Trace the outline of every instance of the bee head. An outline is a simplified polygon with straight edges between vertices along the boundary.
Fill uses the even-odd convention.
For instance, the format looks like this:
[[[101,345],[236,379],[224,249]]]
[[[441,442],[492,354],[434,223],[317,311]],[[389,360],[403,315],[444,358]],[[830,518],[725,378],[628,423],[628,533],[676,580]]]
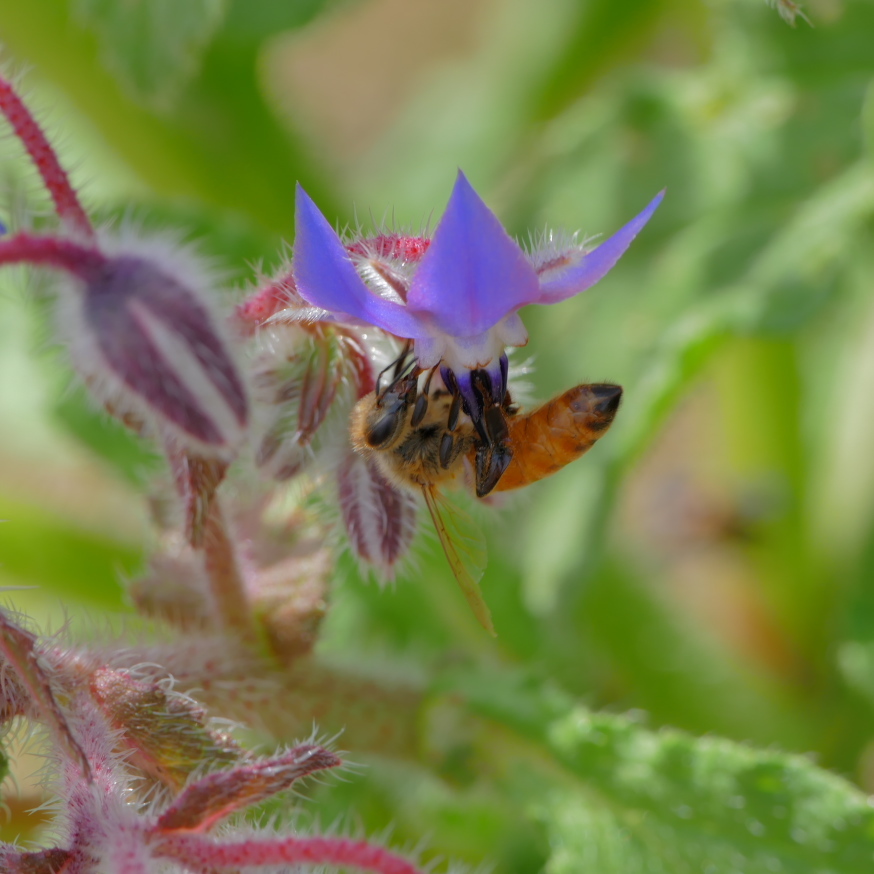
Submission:
[[[397,380],[376,396],[374,404],[368,416],[363,430],[365,442],[372,449],[388,448],[395,442],[402,432],[407,420],[410,407],[415,400],[416,394],[417,378],[409,374]]]

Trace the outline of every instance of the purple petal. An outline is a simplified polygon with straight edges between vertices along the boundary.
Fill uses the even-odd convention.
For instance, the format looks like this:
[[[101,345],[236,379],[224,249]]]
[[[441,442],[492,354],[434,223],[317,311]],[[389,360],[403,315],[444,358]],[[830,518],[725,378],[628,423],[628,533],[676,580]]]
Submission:
[[[498,220],[473,189],[460,170],[446,210],[436,230],[434,238],[413,279],[408,297],[408,308],[418,313],[427,313],[438,328],[451,336],[463,337],[481,334],[492,327],[508,314],[538,299],[539,289],[536,273],[517,244],[508,235]]]
[[[292,272],[300,294],[311,304],[334,313],[346,314],[368,324],[379,327],[395,335],[407,338],[423,337],[428,333],[423,325],[402,305],[386,300],[371,292],[358,274],[342,242],[307,193],[298,184],[296,202],[296,233],[293,254]]]
[[[543,304],[557,303],[584,291],[604,277],[613,267],[648,221],[665,196],[663,189],[642,212],[616,233],[578,261],[561,270],[557,274],[540,281],[540,296],[536,302]]]

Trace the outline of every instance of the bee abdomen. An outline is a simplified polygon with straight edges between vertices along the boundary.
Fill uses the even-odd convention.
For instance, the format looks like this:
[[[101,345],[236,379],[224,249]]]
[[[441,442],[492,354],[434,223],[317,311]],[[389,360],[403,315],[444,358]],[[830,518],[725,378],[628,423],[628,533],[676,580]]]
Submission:
[[[576,386],[529,414],[515,417],[509,420],[510,442],[513,447],[513,458],[494,491],[505,491],[521,487],[547,477],[588,451],[610,426],[618,409],[622,393],[621,387],[610,384],[592,384]]]

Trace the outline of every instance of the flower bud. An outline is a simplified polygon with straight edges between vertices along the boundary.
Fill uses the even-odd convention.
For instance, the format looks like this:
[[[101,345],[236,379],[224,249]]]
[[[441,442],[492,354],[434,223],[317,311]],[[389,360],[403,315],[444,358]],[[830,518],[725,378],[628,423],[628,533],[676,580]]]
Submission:
[[[105,259],[98,267],[77,272],[84,285],[73,310],[68,302],[65,312],[79,319],[71,339],[75,357],[98,389],[105,385],[109,390],[111,403],[122,413],[126,405],[157,419],[159,423],[184,444],[206,454],[226,454],[239,443],[248,422],[248,400],[241,378],[209,312],[190,287],[148,259],[130,254]]]
[[[342,516],[354,554],[364,563],[373,568],[382,579],[392,580],[397,565],[406,555],[412,543],[416,528],[417,506],[413,495],[398,490],[385,479],[374,464],[350,451],[341,464],[338,473],[338,490]]]

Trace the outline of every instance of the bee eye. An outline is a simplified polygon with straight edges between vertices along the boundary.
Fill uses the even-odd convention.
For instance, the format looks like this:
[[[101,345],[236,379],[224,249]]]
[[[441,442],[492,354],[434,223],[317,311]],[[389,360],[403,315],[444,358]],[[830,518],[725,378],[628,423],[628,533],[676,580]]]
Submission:
[[[385,444],[390,441],[397,431],[400,419],[397,412],[389,412],[377,421],[373,426],[369,428],[366,434],[366,440],[368,445],[372,448],[377,448]]]

